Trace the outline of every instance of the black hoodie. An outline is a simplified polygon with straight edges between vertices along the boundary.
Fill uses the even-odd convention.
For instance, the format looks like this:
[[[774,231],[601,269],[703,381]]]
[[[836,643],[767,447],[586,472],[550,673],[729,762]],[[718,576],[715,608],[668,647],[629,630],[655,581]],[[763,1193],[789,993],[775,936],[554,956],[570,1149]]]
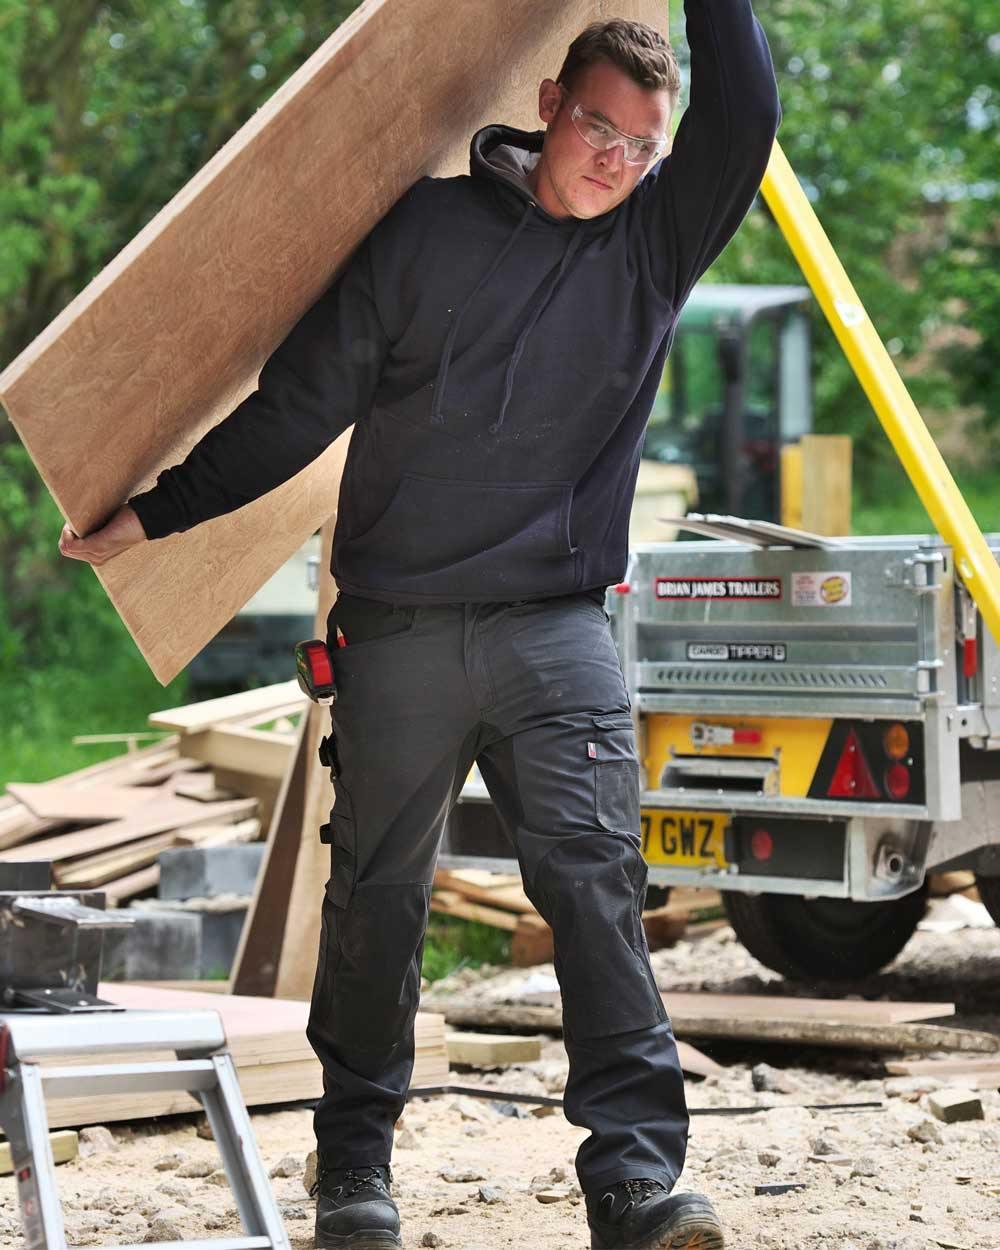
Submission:
[[[364,241],[339,278],[302,318],[262,368],[257,390],[202,439],[181,465],[161,473],[154,489],[131,500],[148,537],[157,539],[245,505],[296,474],[355,422],[340,494],[331,568],[340,589],[378,599],[414,603],[542,598],[620,582],[626,567],[629,514],[645,429],[679,312],[695,284],[736,231],[756,196],[781,115],[770,53],[748,0],[685,0],[692,67],[691,99],[670,153],[646,175],[623,204],[596,218],[556,220],[536,204],[518,170],[541,148],[543,136],[490,125],[472,139],[471,176],[419,180]]]

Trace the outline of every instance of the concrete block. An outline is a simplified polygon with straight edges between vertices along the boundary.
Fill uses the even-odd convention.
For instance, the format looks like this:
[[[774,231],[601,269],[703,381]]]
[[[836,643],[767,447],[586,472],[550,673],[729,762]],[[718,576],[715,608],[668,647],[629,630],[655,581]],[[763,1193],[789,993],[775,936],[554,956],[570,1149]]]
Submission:
[[[541,1041],[540,1037],[504,1036],[463,1032],[453,1032],[446,1035],[446,1040],[449,1063],[468,1065],[481,1068],[496,1068],[518,1063],[531,1062],[541,1059]]]
[[[230,973],[251,898],[232,895],[221,895],[213,898],[178,900],[148,899],[137,900],[133,905],[134,910],[144,915],[171,916],[184,916],[189,924],[194,924],[199,931],[197,980],[223,979]]]
[[[946,1123],[985,1119],[981,1099],[971,1090],[952,1088],[931,1093],[928,1097],[928,1107],[936,1118]]]
[[[160,871],[159,898],[166,900],[180,900],[196,898],[210,898],[222,895],[252,896],[266,847],[263,842],[228,846],[177,848],[164,851],[159,856]]]
[[[135,916],[135,923],[128,929],[105,934],[102,961],[102,980],[198,980],[201,975],[202,951],[202,932],[201,917],[196,914],[175,911],[163,912],[141,911],[130,908],[127,913]]]

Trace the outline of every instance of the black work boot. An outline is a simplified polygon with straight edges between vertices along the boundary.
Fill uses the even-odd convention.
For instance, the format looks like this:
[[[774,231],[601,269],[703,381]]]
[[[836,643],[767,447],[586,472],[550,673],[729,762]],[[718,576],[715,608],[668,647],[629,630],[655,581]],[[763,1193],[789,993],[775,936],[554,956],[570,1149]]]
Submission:
[[[642,1178],[621,1181],[590,1192],[585,1196],[592,1250],[723,1250],[724,1240],[720,1222],[708,1199],[696,1193],[683,1193],[671,1196],[664,1185],[657,1180]]]
[[[320,1164],[317,1180],[310,1192],[317,1197],[315,1246],[331,1250],[402,1250],[399,1213],[390,1193],[391,1169],[387,1166],[361,1165],[354,1168],[326,1169]]]

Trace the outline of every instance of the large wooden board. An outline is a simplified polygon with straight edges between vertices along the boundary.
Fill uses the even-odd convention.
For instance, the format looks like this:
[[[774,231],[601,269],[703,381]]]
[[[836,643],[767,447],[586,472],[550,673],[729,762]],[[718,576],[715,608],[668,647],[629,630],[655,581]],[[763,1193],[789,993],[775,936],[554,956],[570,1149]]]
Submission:
[[[101,983],[100,997],[133,1010],[214,1010],[220,1014],[245,1101],[249,1107],[318,1099],[322,1093],[322,1070],[304,1035],[309,1011],[307,1003],[160,989],[122,983]],[[121,1121],[200,1110],[200,1105],[191,1094],[175,1091],[142,1094],[132,1092],[49,1101],[48,1120],[53,1127]],[[448,1081],[448,1067],[443,1016],[418,1011],[415,1021],[415,1085],[438,1085]],[[99,1062],[107,1064],[171,1059],[169,1052],[100,1055]],[[83,1053],[55,1060],[60,1067],[95,1062],[94,1055]]]
[[[77,533],[88,533],[132,493],[151,485],[158,470],[179,461],[198,438],[252,390],[263,361],[401,193],[423,174],[465,172],[470,135],[488,120],[535,128],[537,83],[557,72],[567,44],[587,21],[614,13],[666,25],[666,0],[573,0],[541,5],[529,0],[368,0],[0,376],[0,397],[53,496]],[[182,534],[126,552],[96,572],[154,673],[164,683],[174,676],[335,509],[343,444],[266,497]]]

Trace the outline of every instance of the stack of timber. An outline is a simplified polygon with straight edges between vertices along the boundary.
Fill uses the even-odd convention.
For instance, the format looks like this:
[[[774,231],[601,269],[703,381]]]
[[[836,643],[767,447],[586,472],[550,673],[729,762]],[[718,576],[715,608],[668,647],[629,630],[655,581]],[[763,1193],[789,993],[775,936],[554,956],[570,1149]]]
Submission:
[[[54,886],[68,890],[102,889],[110,908],[157,889],[160,852],[186,846],[208,847],[257,840],[266,824],[295,743],[295,717],[301,717],[305,701],[294,681],[157,713],[149,718],[155,729],[171,731],[158,742],[43,783],[9,783],[0,801],[0,861],[52,860]]]
[[[529,966],[553,961],[552,931],[525,894],[520,876],[471,869],[455,870],[437,870],[430,906],[433,912],[477,922],[512,933],[511,962],[516,966]],[[643,912],[643,923],[651,950],[672,945],[684,935],[692,915],[709,915],[721,905],[718,891],[683,888],[674,891],[667,905]]]
[[[160,989],[110,982],[99,985],[100,997],[133,1010],[214,1010],[220,1014],[245,1101],[250,1108],[318,1099],[322,1093],[322,1069],[305,1036],[309,1007],[306,1002]],[[48,1104],[49,1122],[54,1128],[130,1120],[201,1110],[200,1103],[188,1092],[166,1090],[149,1093],[123,1092],[57,1100]],[[448,1081],[448,1065],[443,1016],[421,1012],[416,1016],[414,1085],[437,1086]],[[102,1064],[135,1063],[135,1053],[102,1056]],[[58,1066],[93,1063],[93,1055],[59,1057]],[[173,1056],[166,1052],[141,1056],[143,1061],[170,1060]]]

